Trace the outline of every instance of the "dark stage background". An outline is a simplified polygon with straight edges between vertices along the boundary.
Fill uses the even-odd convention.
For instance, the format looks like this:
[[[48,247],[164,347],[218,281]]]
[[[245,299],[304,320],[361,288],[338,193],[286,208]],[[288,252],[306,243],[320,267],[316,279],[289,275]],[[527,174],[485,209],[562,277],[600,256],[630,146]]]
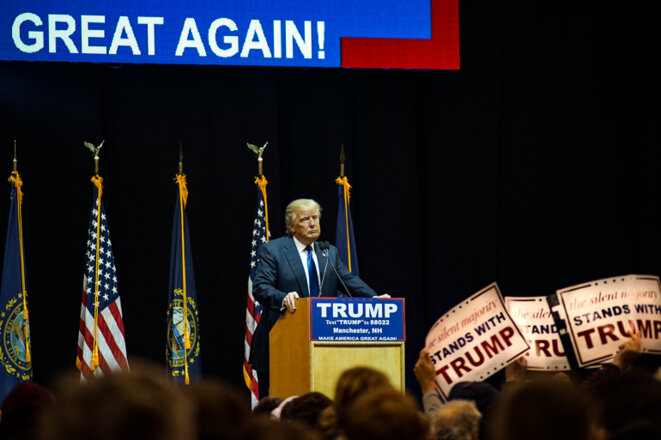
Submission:
[[[188,209],[200,312],[203,368],[206,375],[241,384],[246,294],[250,242],[256,195],[256,160],[244,144],[270,142],[265,154],[272,235],[282,235],[285,203],[297,197],[315,197],[324,207],[322,239],[334,241],[339,145],[346,146],[352,191],[352,205],[362,277],[378,291],[407,299],[407,385],[417,389],[411,370],[428,329],[441,314],[488,283],[497,281],[504,295],[545,295],[578,282],[627,273],[661,274],[661,199],[658,71],[652,68],[658,56],[659,28],[647,2],[601,2],[598,9],[582,9],[569,2],[546,4],[460,1],[461,71],[414,71],[75,64],[0,62],[0,166],[10,175],[13,138],[18,140],[19,170],[24,181],[24,230],[35,380],[50,385],[60,373],[74,370],[87,224],[92,203],[92,158],[82,141],[106,142],[101,155],[105,203],[112,237],[124,315],[129,361],[138,357],[164,363],[169,255],[179,141],[183,142],[190,193]],[[4,238],[9,200],[9,183],[0,208],[0,230]]]

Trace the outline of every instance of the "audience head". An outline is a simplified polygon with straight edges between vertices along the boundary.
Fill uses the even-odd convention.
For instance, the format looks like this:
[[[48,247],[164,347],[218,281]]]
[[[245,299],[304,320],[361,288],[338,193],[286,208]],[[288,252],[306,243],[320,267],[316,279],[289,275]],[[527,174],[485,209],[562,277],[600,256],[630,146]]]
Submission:
[[[328,407],[332,405],[332,400],[323,394],[318,392],[310,392],[296,398],[285,405],[281,413],[280,419],[289,421],[294,420],[299,422],[310,428],[316,428],[320,414]]]
[[[356,399],[368,391],[381,388],[393,389],[386,375],[378,370],[369,367],[359,366],[344,371],[338,378],[335,389],[334,403],[338,411],[340,417],[346,408],[352,404]]]
[[[249,401],[242,393],[231,385],[213,380],[203,380],[182,389],[191,401],[193,412],[197,427],[197,439],[202,440],[212,440],[216,439],[233,440],[238,440],[243,438],[246,425],[250,423],[251,417]]]
[[[348,440],[427,440],[430,435],[429,422],[412,399],[393,389],[382,388],[371,391],[358,398],[347,410],[342,427]]]
[[[450,401],[457,399],[463,400],[467,400],[475,402],[476,408],[482,413],[486,413],[494,402],[495,402],[499,395],[499,391],[493,386],[486,382],[459,382],[452,387],[448,396]]]
[[[294,421],[286,423],[262,417],[258,417],[253,419],[251,423],[247,428],[244,440],[320,440],[315,431],[308,428]]]
[[[590,391],[597,425],[608,434],[609,438],[628,439],[640,434],[639,438],[661,438],[661,383],[654,379],[650,373],[633,369],[628,372],[613,375],[596,384]],[[643,436],[643,432],[656,432],[656,437]]]
[[[1,409],[0,430],[0,439],[7,440],[33,438],[35,434],[36,420],[41,410],[55,403],[55,396],[47,389],[33,382],[22,382],[12,389],[2,402]]]
[[[43,440],[88,440],[92,438],[96,440],[136,439],[147,440],[189,440],[196,437],[195,427],[189,399],[168,381],[160,368],[141,366],[134,363],[130,372],[120,372],[93,379],[86,383],[75,382],[63,383],[62,392],[58,394],[58,404],[43,413]]]
[[[463,400],[451,400],[440,408],[431,421],[432,429],[432,433],[435,439],[440,440],[474,440],[478,438],[479,428],[480,422],[482,415],[473,401]]]
[[[294,395],[286,398],[282,400],[278,406],[272,410],[270,414],[270,418],[274,420],[280,420],[281,414],[284,407],[290,402],[297,398],[299,396]]]
[[[508,389],[496,403],[492,419],[494,440],[584,440],[593,438],[593,428],[587,403],[579,392],[571,385],[557,380],[535,380]]]
[[[271,412],[281,404],[282,400],[280,397],[271,396],[267,396],[259,400],[255,407],[254,407],[252,411],[253,415],[260,416],[265,416],[270,418]]]

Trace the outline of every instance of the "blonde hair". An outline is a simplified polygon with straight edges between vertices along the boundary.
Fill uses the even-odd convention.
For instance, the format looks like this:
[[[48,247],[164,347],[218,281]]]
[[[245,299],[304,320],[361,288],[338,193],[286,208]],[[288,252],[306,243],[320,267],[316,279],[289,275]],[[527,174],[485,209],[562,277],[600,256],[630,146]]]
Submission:
[[[438,410],[438,411],[431,420],[433,436],[438,440],[472,440],[479,431],[479,426],[482,415],[477,408],[473,401],[461,400],[457,399],[448,402]]]
[[[293,226],[297,216],[297,213],[302,210],[308,210],[315,209],[319,214],[319,218],[321,215],[322,209],[318,202],[312,199],[296,199],[289,203],[286,208],[285,215],[285,225],[286,223],[288,234],[289,232],[289,226]]]

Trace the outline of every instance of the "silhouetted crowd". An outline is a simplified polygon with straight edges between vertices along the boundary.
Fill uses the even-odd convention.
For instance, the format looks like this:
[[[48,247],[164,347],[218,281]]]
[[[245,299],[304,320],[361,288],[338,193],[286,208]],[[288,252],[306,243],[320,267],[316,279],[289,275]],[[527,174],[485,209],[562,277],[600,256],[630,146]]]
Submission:
[[[447,402],[442,400],[434,385],[435,369],[428,352],[422,349],[414,371],[423,392],[421,406],[414,398],[394,388],[384,373],[368,367],[357,367],[344,371],[337,380],[333,397],[314,392],[298,396],[265,397],[251,410],[245,391],[217,381],[204,380],[185,387],[178,387],[169,382],[162,369],[149,365],[133,366],[131,371],[114,374],[82,384],[76,379],[61,380],[54,393],[33,382],[20,383],[1,404],[0,440],[315,440],[432,440],[547,440],[602,440],[661,439],[661,376],[633,366],[640,353],[640,338],[634,334],[620,349],[612,363],[603,366],[577,384],[567,374],[537,375],[527,371],[525,357],[509,365],[505,370],[506,382],[501,390],[486,382],[459,382],[452,388]]]

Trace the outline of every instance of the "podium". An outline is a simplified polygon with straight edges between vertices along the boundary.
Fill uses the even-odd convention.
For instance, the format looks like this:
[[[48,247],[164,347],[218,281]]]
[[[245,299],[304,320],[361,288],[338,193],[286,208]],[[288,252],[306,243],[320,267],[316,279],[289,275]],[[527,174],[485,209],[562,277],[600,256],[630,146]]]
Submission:
[[[302,298],[297,300],[295,313],[285,312],[270,331],[270,395],[284,397],[304,394],[311,391],[320,392],[332,398],[337,379],[344,370],[358,366],[372,367],[386,374],[393,386],[403,392],[405,388],[405,306],[403,298],[382,299],[370,298]]]

